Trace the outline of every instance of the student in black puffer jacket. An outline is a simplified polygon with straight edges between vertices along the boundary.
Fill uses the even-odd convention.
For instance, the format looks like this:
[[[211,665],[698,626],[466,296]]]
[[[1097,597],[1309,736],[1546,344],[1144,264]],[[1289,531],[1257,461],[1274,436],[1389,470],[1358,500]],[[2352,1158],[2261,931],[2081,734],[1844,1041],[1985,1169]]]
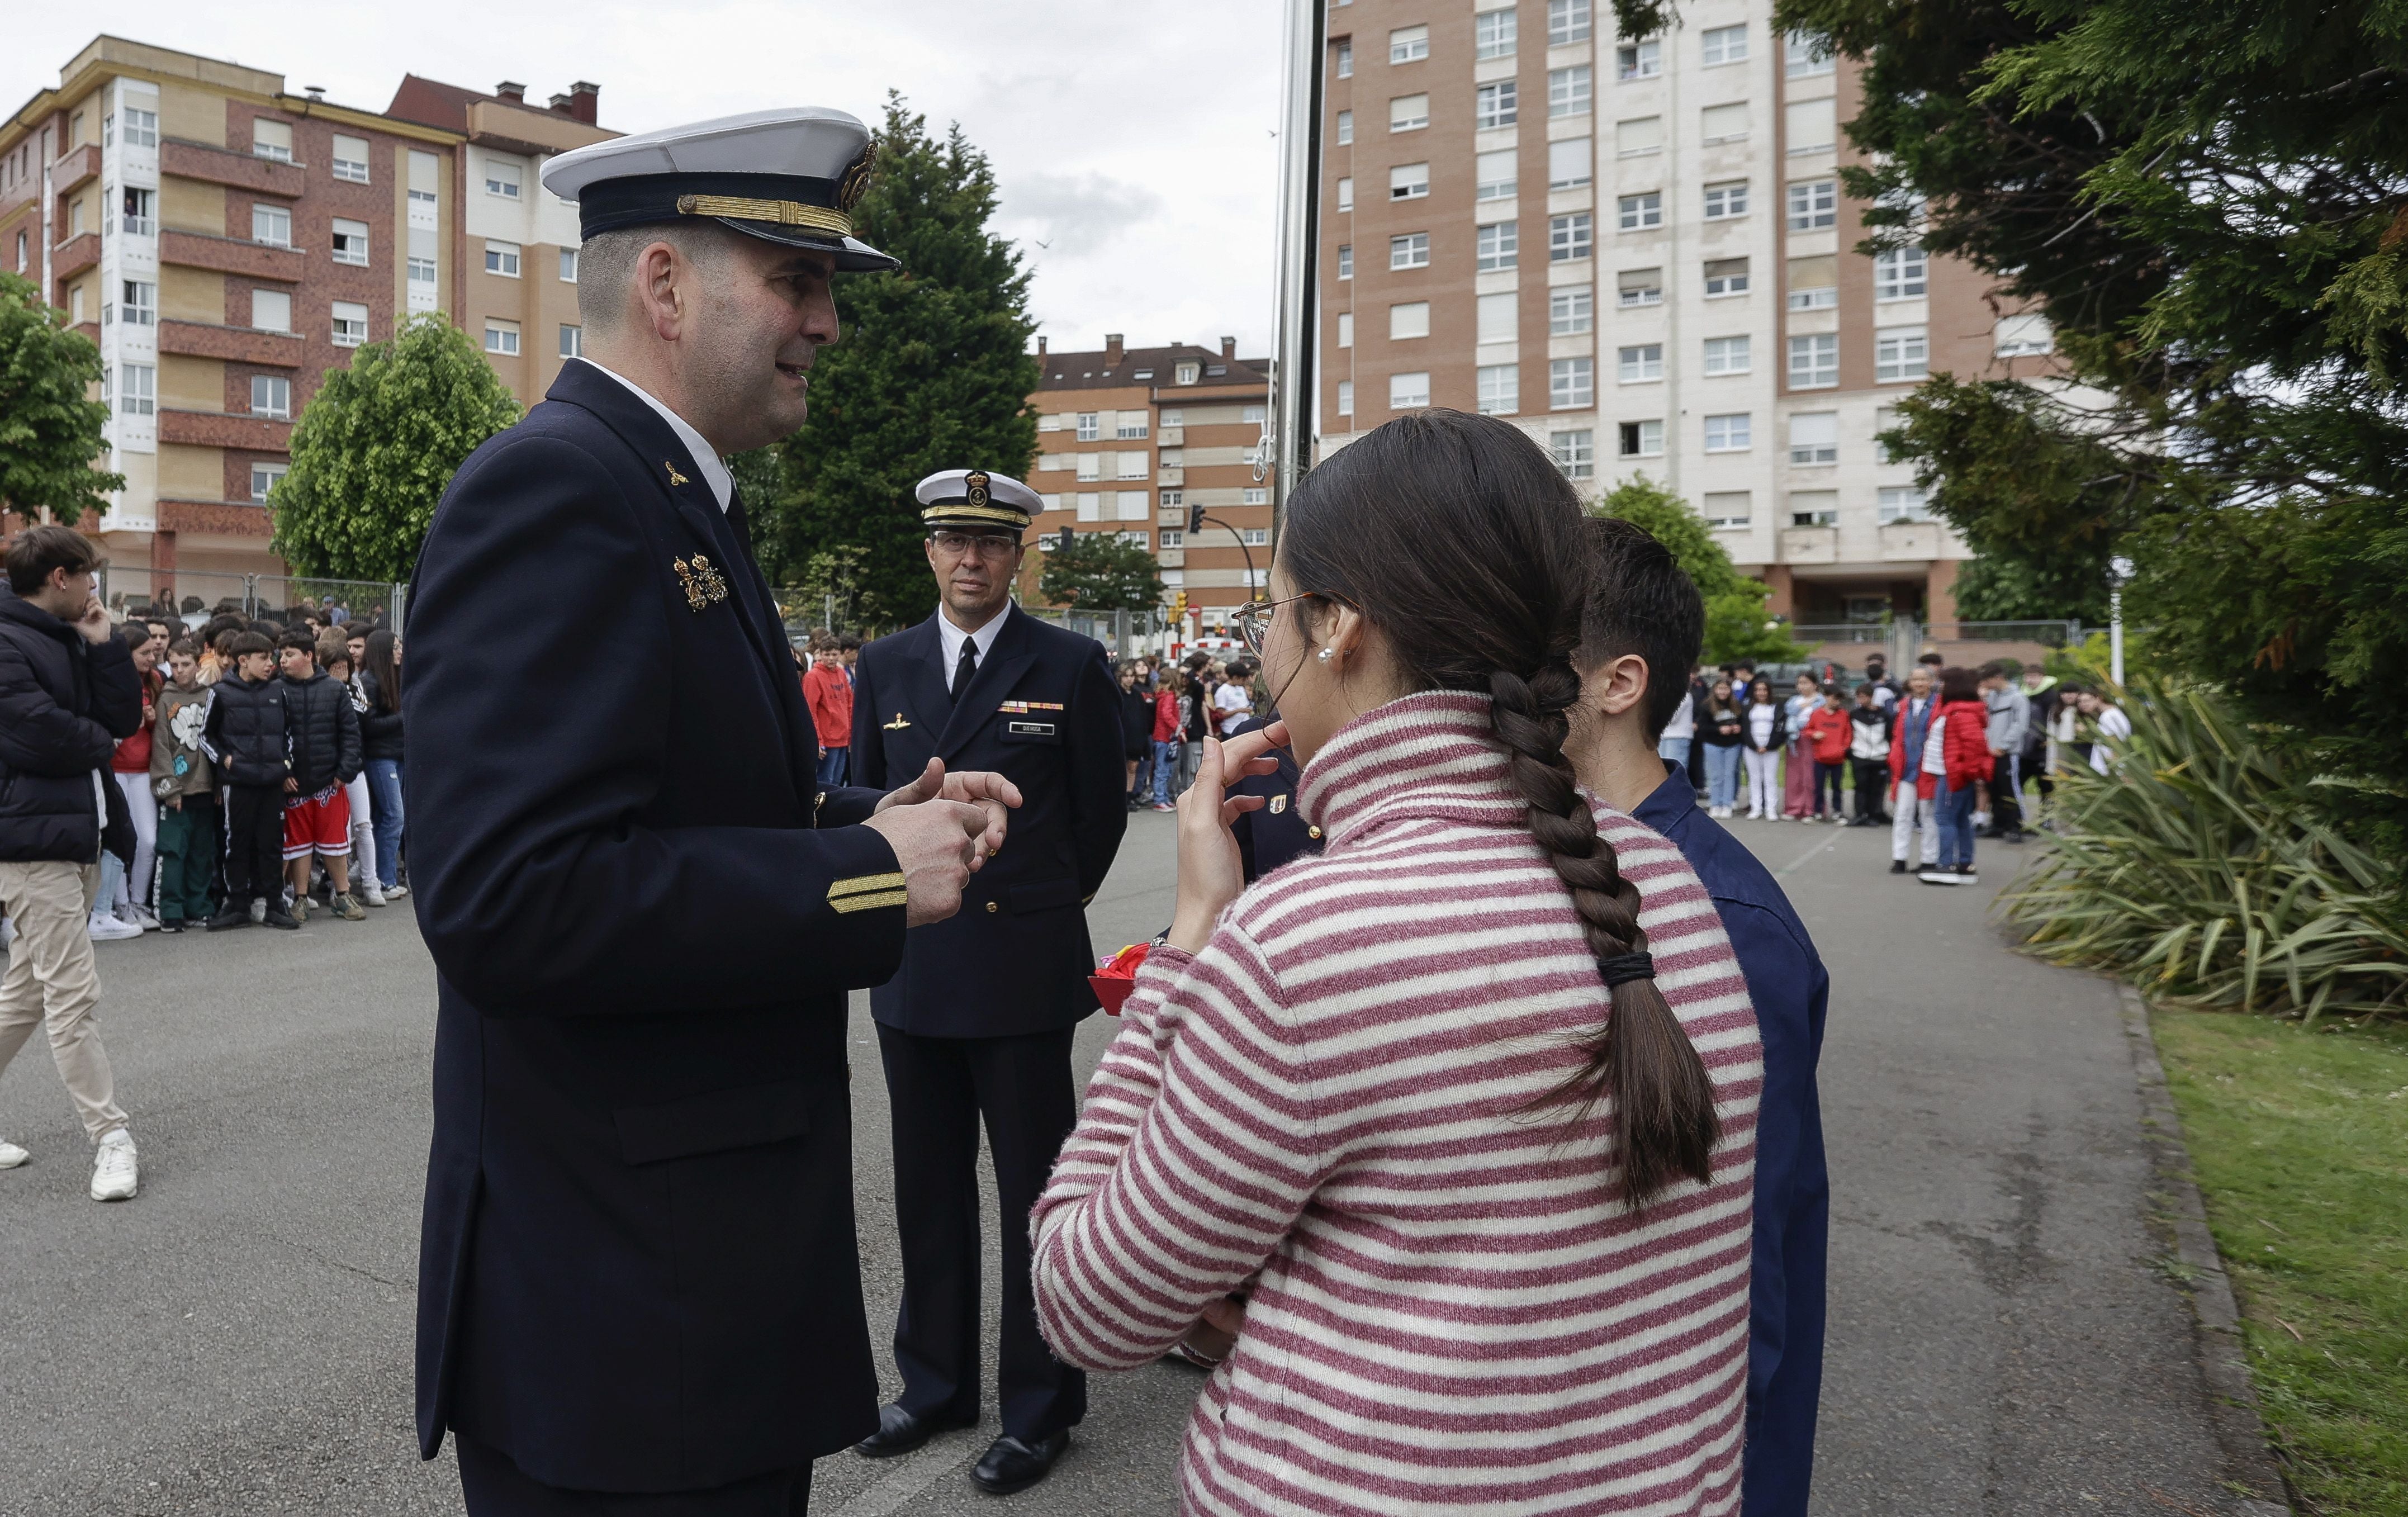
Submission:
[[[333,884],[332,910],[346,921],[364,920],[366,911],[350,891],[351,815],[347,786],[362,770],[360,727],[349,687],[316,666],[317,639],[304,628],[285,633],[280,650],[292,767],[284,815],[283,853],[296,917],[305,921],[311,853],[322,860]]]
[[[229,640],[233,670],[214,683],[200,746],[218,771],[224,805],[226,894],[219,913],[206,924],[212,932],[248,925],[250,901],[265,897],[267,924],[291,930],[300,924],[281,905],[283,802],[292,780],[283,685],[274,675],[275,647],[263,633],[244,632]]]

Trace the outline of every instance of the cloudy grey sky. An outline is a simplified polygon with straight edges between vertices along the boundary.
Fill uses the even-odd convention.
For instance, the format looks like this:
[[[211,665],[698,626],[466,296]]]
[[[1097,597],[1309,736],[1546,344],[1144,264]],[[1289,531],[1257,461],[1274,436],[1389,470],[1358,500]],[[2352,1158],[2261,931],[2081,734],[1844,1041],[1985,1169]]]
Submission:
[[[1280,55],[1278,0],[692,0],[641,6],[620,0],[538,6],[500,0],[412,0],[407,5],[331,0],[309,4],[129,0],[75,7],[7,0],[7,54],[0,63],[0,107],[14,110],[99,31],[282,73],[290,90],[319,84],[340,103],[381,110],[405,71],[483,90],[510,78],[539,101],[581,78],[598,82],[603,124],[629,132],[782,104],[827,104],[876,122],[887,88],[900,89],[939,132],[954,120],[994,161],[1003,193],[999,229],[1020,242],[1035,271],[1032,310],[1055,350],[1099,346],[1106,332],[1124,332],[1132,345],[1237,337],[1251,356],[1270,341]]]

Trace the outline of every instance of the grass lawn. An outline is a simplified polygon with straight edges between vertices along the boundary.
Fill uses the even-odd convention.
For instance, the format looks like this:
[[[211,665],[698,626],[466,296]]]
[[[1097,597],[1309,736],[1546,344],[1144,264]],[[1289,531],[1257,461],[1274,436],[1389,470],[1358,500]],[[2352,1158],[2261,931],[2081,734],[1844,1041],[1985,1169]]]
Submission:
[[[2240,1301],[2251,1366],[2266,1417],[2311,1511],[2357,1517],[2408,1517],[2408,1029],[2300,1028],[2259,1017],[2159,1010],[2152,1022],[2212,1224]]]

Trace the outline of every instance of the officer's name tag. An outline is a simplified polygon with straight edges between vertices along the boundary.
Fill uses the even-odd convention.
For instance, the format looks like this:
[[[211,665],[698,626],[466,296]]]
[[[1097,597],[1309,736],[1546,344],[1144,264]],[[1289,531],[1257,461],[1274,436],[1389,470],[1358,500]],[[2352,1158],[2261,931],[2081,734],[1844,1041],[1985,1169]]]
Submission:
[[[1007,732],[1011,735],[1040,736],[1052,737],[1057,734],[1056,724],[1049,722],[1014,721],[1007,723]]]

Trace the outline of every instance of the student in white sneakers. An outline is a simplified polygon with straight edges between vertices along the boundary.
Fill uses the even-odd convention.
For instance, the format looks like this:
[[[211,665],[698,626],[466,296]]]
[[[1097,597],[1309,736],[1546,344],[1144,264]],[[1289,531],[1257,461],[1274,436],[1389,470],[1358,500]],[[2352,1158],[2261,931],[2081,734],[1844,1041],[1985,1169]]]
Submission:
[[[129,1199],[136,1190],[136,1152],[93,1014],[99,997],[95,958],[86,928],[98,880],[107,777],[117,741],[140,725],[143,693],[128,650],[93,590],[98,555],[89,538],[68,527],[40,524],[22,532],[6,554],[10,594],[0,599],[0,911],[14,921],[16,934],[0,984],[0,1072],[40,1025],[45,1025],[51,1053],[98,1153],[88,1193],[96,1200]],[[0,1140],[0,1168],[14,1168],[29,1157],[23,1147]]]

